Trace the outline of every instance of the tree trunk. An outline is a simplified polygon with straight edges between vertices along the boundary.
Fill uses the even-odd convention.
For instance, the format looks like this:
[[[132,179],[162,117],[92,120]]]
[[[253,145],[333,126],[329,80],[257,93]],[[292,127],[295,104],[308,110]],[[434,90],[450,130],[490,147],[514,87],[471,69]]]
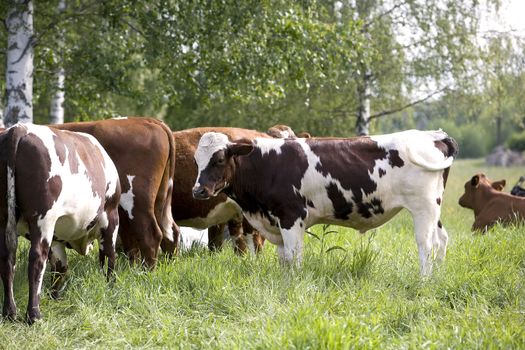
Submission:
[[[64,111],[63,104],[65,100],[65,71],[63,67],[63,55],[62,51],[64,46],[64,33],[61,28],[58,33],[57,53],[58,59],[58,66],[55,75],[56,82],[55,91],[52,97],[50,107],[49,124],[60,124],[64,123]],[[58,12],[63,13],[66,7],[66,0],[60,0],[58,6]]]
[[[64,81],[65,83],[65,71],[61,66],[55,74],[56,80],[56,90],[51,100],[50,113],[49,124],[60,124],[64,123],[64,111],[63,104],[65,100]]]
[[[356,125],[356,134],[359,136],[365,136],[369,134],[370,114],[370,100],[371,96],[372,74],[373,74],[369,63],[365,61],[360,65],[359,82],[357,82],[358,106]],[[358,17],[363,20],[365,24],[369,22],[372,14],[372,10],[375,5],[373,0],[371,3],[367,2],[361,2],[357,1],[356,5]],[[372,39],[367,27],[364,25],[362,30],[368,43],[370,43]]]
[[[372,77],[372,73],[367,66],[363,73],[361,77],[362,79],[359,85],[358,89],[358,100],[359,104],[358,109],[358,113],[356,123],[356,134],[360,136],[364,136],[369,134],[370,112],[371,83]]]
[[[6,74],[6,89],[7,101],[4,116],[4,121],[6,126],[10,126],[18,122],[29,123],[33,121],[32,101],[33,77],[33,47],[34,43],[33,20],[33,3],[29,0],[14,0],[7,14],[6,25],[8,33],[7,61]]]

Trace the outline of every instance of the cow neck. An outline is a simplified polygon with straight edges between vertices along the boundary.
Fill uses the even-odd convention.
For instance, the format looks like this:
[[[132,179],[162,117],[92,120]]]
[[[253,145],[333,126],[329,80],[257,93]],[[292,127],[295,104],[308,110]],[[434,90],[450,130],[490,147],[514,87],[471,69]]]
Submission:
[[[251,182],[253,184],[255,179],[251,178],[246,180],[245,177],[248,176],[252,176],[256,170],[252,164],[249,160],[250,155],[243,156],[238,156],[233,158],[234,162],[234,168],[232,172],[231,184],[223,192],[229,197],[235,200],[243,209],[247,210],[246,204],[243,199],[244,199],[244,194],[251,190],[247,188]]]
[[[505,194],[500,191],[495,190],[491,187],[489,188],[485,188],[480,191],[480,194],[481,200],[476,200],[475,203],[481,203],[485,204],[489,202],[490,200],[496,196]],[[476,216],[480,214],[483,210],[483,206],[482,205],[478,205],[473,208],[473,209]]]

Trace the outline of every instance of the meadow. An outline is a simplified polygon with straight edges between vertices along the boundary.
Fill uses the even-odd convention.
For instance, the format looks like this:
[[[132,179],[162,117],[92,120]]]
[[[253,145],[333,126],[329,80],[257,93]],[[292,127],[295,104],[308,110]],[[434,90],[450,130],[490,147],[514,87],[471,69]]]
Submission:
[[[465,182],[482,169],[492,180],[507,179],[506,192],[524,172],[525,168],[487,168],[481,160],[459,160],[453,165],[444,198],[442,220],[450,236],[446,260],[427,278],[420,278],[412,221],[407,213],[403,212],[385,225],[364,235],[348,228],[315,226],[306,238],[304,263],[302,269],[280,268],[274,246],[267,244],[259,256],[238,257],[229,246],[216,254],[196,247],[170,260],[162,257],[155,272],[147,272],[138,267],[130,267],[124,257],[119,257],[115,283],[108,284],[98,267],[98,256],[92,253],[85,258],[70,252],[70,273],[60,301],[49,297],[50,279],[47,275],[41,305],[43,320],[30,327],[21,321],[27,304],[27,243],[20,239],[15,290],[19,319],[14,322],[0,320],[0,349],[100,348],[265,349],[436,349],[449,348],[472,349],[525,349],[525,233],[522,227],[496,227],[484,235],[473,235],[470,230],[474,215],[457,204]]]

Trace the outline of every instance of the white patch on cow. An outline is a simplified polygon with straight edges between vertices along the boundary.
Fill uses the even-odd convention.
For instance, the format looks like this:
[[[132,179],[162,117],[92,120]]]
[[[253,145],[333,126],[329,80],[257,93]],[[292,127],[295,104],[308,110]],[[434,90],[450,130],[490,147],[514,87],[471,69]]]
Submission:
[[[252,227],[262,234],[265,238],[273,244],[279,245],[283,243],[283,239],[280,232],[279,228],[271,224],[269,220],[264,216],[260,213],[252,213],[244,212],[244,215]]]
[[[245,235],[246,244],[249,252],[253,253],[254,254],[256,253],[256,249],[254,241],[254,234],[250,233],[249,233]]]
[[[219,203],[212,209],[208,213],[206,217],[199,217],[182,220],[178,220],[177,223],[183,226],[187,226],[199,229],[204,229],[214,225],[224,223],[235,217],[242,217],[242,212],[240,206],[236,202],[229,198],[226,201]]]
[[[208,132],[203,135],[199,141],[199,143],[194,155],[194,157],[198,167],[199,173],[206,168],[210,161],[212,156],[218,151],[226,149],[230,143],[227,136],[225,134],[214,132]],[[198,186],[198,178],[196,183]]]
[[[129,118],[125,116],[117,116],[119,117],[114,117],[110,119],[117,120],[125,120]]]
[[[67,261],[67,255],[66,253],[64,244],[60,242],[53,241],[51,245],[51,249],[52,255],[54,260],[56,260],[60,261],[63,267],[67,267],[68,262]]]
[[[295,263],[297,266],[301,265],[303,252],[304,230],[303,228],[304,226],[302,219],[298,218],[294,223],[290,229],[281,229],[283,243],[278,251],[281,262],[289,264]]]
[[[372,136],[371,139],[377,142],[379,146],[388,150],[393,149],[398,150],[401,154],[405,154],[404,161],[409,160],[414,164],[431,171],[442,170],[451,166],[453,161],[453,157],[446,158],[440,150],[435,146],[434,142],[442,140],[448,136],[443,130],[430,131],[409,130],[393,134]]]
[[[128,216],[131,220],[134,218],[132,212],[134,205],[134,198],[135,196],[133,192],[133,181],[135,177],[135,175],[126,175],[129,185],[129,190],[126,192],[121,194],[119,205],[127,212]]]
[[[278,155],[282,153],[281,147],[284,145],[285,141],[284,139],[261,138],[256,138],[254,141],[255,146],[261,151],[262,155],[264,155],[268,154],[272,151],[273,151]]]
[[[206,246],[208,243],[208,229],[200,230],[189,227],[180,226],[181,244],[181,248],[184,250],[188,250],[194,245],[202,245]]]

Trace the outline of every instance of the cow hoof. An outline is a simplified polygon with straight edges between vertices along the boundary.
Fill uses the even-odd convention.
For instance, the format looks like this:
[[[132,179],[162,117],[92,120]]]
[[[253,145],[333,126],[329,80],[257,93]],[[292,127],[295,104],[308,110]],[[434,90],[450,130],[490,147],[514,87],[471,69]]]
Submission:
[[[13,321],[16,319],[16,311],[14,312],[6,312],[8,313],[4,312],[3,315],[3,316],[6,320]]]
[[[30,325],[34,324],[36,322],[41,319],[41,314],[39,310],[34,310],[34,311],[26,313],[26,322]]]
[[[59,300],[60,299],[62,295],[60,291],[58,289],[56,290],[52,290],[51,294],[51,298],[55,300]]]

